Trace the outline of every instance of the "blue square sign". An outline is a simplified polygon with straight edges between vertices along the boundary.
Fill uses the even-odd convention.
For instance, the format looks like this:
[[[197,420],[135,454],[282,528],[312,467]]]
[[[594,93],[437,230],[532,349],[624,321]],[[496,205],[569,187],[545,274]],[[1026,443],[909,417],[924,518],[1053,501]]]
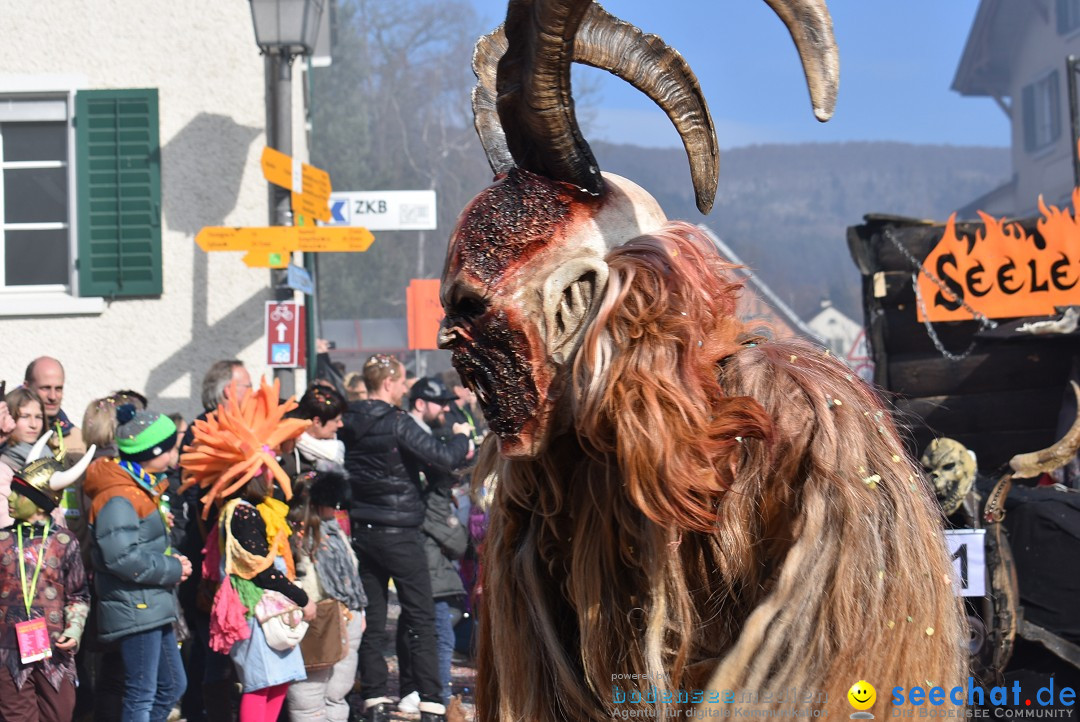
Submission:
[[[272,363],[279,364],[287,364],[291,362],[292,358],[292,346],[288,343],[273,343],[271,346],[271,355]]]

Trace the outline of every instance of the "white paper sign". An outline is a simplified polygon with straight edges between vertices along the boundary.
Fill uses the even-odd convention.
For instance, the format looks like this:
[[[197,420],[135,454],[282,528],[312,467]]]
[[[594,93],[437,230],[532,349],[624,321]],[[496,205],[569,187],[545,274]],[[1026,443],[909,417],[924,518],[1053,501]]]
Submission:
[[[945,537],[955,573],[954,586],[957,596],[976,597],[986,596],[985,529],[945,530]]]

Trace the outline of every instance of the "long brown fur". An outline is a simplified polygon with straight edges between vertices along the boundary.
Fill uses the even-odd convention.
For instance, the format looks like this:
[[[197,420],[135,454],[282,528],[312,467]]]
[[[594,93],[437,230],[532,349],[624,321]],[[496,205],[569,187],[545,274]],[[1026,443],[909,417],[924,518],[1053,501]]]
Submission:
[[[507,461],[487,445],[477,473],[498,476],[484,553],[477,698],[479,721],[604,720],[636,708],[658,716],[728,690],[744,709],[750,697],[764,707],[820,706],[847,715],[846,690],[862,678],[879,688],[875,713],[884,714],[892,686],[954,686],[962,682],[966,628],[955,596],[937,506],[876,394],[827,353],[806,343],[756,338],[733,317],[739,284],[696,227],[674,222],[662,231],[616,248],[607,258],[611,273],[606,295],[575,359],[566,399],[574,425],[534,461]],[[669,690],[684,704],[614,702],[617,692]]]

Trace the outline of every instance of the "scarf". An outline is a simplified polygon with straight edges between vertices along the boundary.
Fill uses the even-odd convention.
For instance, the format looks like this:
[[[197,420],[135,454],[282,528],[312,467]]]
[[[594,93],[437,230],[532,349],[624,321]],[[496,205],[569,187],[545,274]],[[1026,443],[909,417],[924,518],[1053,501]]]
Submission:
[[[26,459],[32,448],[32,444],[25,442],[19,442],[15,444],[6,446],[3,451],[3,456],[7,457],[12,463],[8,465],[17,471],[26,466]]]
[[[282,556],[287,568],[287,577],[291,580],[295,580],[296,576],[291,546],[288,541],[288,537],[293,533],[287,519],[289,508],[287,504],[272,497],[268,497],[256,506],[266,526],[270,557]]]
[[[344,466],[344,445],[342,441],[335,439],[317,439],[304,432],[297,440],[297,448],[304,457],[318,466],[318,462],[322,461],[331,462],[339,467]]]
[[[328,519],[321,522],[322,543],[313,556],[313,561],[318,579],[327,597],[343,602],[349,610],[359,610],[367,607],[367,599],[354,561],[350,553],[343,533],[335,520]]]

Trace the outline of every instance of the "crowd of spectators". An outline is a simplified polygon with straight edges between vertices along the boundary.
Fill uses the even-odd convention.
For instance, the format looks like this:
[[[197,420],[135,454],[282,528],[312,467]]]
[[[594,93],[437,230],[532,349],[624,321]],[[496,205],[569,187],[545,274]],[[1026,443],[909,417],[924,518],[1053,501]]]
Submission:
[[[29,362],[23,382],[0,398],[0,720],[278,720],[388,720],[394,708],[436,722],[457,715],[449,668],[454,650],[469,654],[467,627],[477,553],[477,495],[470,490],[467,471],[486,432],[474,398],[454,372],[416,379],[395,356],[377,354],[352,374],[339,366],[311,382],[288,417],[309,422],[269,450],[291,485],[264,468],[230,494],[210,504],[200,483],[187,483],[182,453],[209,454],[199,445],[227,408],[261,392],[240,360],[224,358],[206,371],[201,388],[202,413],[192,421],[155,411],[154,401],[131,389],[117,389],[91,401],[77,426],[63,407],[65,372],[59,360],[45,356]],[[310,624],[308,641],[277,652],[252,604],[243,606],[250,635],[222,645],[223,585],[250,602],[277,593]],[[388,689],[387,618],[391,593],[401,605],[396,643],[401,688]],[[328,653],[312,641],[332,608],[329,624],[341,621],[340,648]]]

